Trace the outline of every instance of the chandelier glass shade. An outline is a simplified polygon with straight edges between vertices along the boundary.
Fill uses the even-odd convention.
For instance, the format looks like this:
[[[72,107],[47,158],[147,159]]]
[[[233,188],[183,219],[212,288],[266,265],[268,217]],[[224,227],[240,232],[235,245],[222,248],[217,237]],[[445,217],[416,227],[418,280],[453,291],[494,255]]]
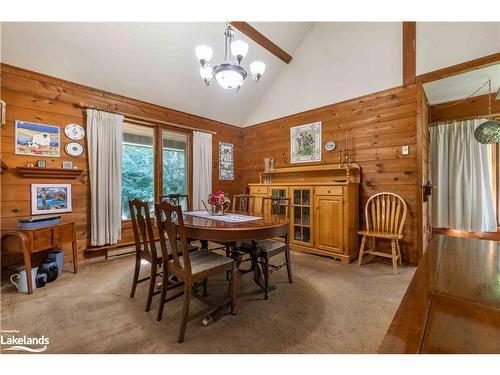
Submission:
[[[209,64],[213,56],[213,51],[209,46],[203,45],[199,45],[195,47],[195,53],[201,65],[200,70],[200,76],[208,87],[214,79],[215,79],[222,88],[227,89],[234,89],[239,90],[247,78],[248,74],[244,67],[240,66],[242,61],[247,55],[249,46],[245,41],[239,40],[234,40],[234,31],[229,23],[224,33],[225,39],[225,54],[223,63],[213,66]],[[261,78],[265,70],[265,64],[260,61],[255,61],[250,64],[250,69],[253,79],[258,82]]]
[[[489,88],[488,95],[488,108],[489,120],[482,123],[476,128],[474,135],[475,139],[480,143],[485,144],[489,144],[500,143],[500,121],[493,119],[491,112],[491,77],[485,84],[487,83]]]

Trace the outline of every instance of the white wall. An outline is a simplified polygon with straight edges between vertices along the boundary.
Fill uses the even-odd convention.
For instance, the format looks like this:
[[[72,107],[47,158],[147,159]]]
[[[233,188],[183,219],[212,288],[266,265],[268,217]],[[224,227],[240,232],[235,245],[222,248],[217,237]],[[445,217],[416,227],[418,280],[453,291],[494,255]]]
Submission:
[[[293,54],[292,62],[288,65],[284,66],[247,120],[246,126],[300,112],[394,87],[402,84],[402,26],[400,22],[388,23],[336,23],[315,23],[311,28]]]
[[[418,22],[416,29],[416,44],[417,48],[416,65],[416,71],[417,75],[491,54],[500,52],[500,22]]]

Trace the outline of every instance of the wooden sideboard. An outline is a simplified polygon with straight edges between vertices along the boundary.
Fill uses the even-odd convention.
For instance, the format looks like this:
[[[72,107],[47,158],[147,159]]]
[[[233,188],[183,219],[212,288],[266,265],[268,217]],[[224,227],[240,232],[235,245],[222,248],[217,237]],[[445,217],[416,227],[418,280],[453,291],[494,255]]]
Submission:
[[[59,224],[41,228],[29,229],[22,229],[2,230],[1,239],[1,244],[2,252],[22,253],[24,258],[25,268],[29,276],[31,273],[31,254],[56,248],[61,245],[67,243],[72,243],[73,269],[75,275],[78,271],[77,256],[76,252],[77,248],[76,239],[75,222]],[[30,295],[33,291],[32,280],[30,276],[27,278],[28,288],[28,292]]]
[[[500,243],[495,241],[449,237],[440,235],[433,238],[418,267],[379,349],[379,353],[495,353],[500,353],[500,295],[499,291]]]
[[[256,197],[254,205],[258,213],[260,209],[263,197],[285,197],[291,199],[290,227],[290,242],[292,250],[327,256],[348,263],[355,259],[358,253],[359,195],[360,167],[356,164],[351,162],[349,167],[344,167],[337,164],[301,166],[275,169],[273,172],[260,172],[260,183],[249,183],[249,194]]]

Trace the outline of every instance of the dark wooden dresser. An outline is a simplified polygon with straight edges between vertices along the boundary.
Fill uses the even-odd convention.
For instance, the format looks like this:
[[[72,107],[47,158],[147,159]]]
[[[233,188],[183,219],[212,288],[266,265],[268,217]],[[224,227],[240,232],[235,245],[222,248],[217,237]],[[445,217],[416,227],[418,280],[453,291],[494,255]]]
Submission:
[[[500,353],[500,242],[452,237],[436,236],[430,244],[420,263],[381,345],[378,353]]]

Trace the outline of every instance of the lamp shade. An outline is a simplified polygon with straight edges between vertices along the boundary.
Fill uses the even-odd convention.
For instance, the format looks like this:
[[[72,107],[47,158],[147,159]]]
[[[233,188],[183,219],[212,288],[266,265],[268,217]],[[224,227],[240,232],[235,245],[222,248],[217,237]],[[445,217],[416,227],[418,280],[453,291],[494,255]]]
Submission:
[[[203,45],[199,45],[195,47],[195,53],[198,59],[198,60],[206,62],[210,61],[213,55],[213,51],[209,46]]]
[[[250,64],[250,69],[253,75],[255,76],[259,75],[262,76],[265,71],[265,64],[261,61],[255,61]]]
[[[246,56],[248,51],[249,47],[247,43],[241,40],[237,40],[231,43],[231,52],[233,56],[240,60]]]
[[[494,120],[488,120],[478,126],[475,131],[474,136],[477,141],[483,144],[487,144],[500,143],[500,121]]]
[[[200,67],[200,76],[205,80],[211,80],[213,77],[213,72],[212,67],[207,65],[208,66],[202,67]]]

